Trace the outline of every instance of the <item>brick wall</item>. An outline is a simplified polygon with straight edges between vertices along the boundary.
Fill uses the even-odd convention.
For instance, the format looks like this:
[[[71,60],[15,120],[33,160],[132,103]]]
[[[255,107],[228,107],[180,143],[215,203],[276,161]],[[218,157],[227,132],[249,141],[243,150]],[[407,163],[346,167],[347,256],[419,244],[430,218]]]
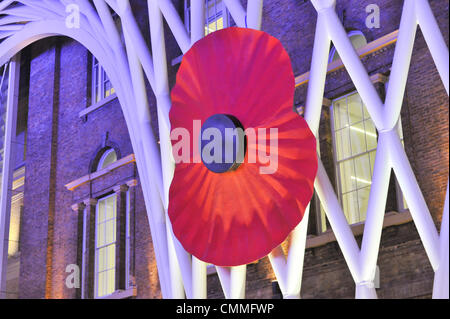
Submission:
[[[20,298],[76,298],[76,291],[65,286],[66,266],[77,262],[77,215],[70,206],[84,199],[85,194],[96,196],[109,187],[110,182],[99,180],[96,185],[84,185],[83,194],[67,191],[66,184],[88,173],[93,161],[106,136],[117,146],[122,157],[133,153],[126,125],[118,101],[114,100],[82,119],[77,114],[88,105],[88,68],[89,54],[82,46],[67,39],[53,38],[34,43],[30,50],[30,68],[29,91],[20,94],[28,96],[28,139],[23,221],[21,236]],[[433,217],[439,226],[448,175],[448,98],[419,29],[417,34],[402,114],[405,148]],[[393,298],[431,297],[433,273],[413,223],[385,228],[382,238],[379,260],[381,287],[377,292],[380,297]],[[316,23],[316,12],[309,1],[297,0],[264,1],[262,29],[281,40],[290,55],[295,76],[309,71]],[[306,251],[302,291],[302,298],[354,298],[355,287],[338,245],[332,242]],[[361,29],[369,42],[397,29],[400,21],[402,1],[351,1],[339,1],[337,11],[347,29]],[[160,298],[161,294],[147,217],[140,184],[133,189],[135,221],[135,272],[138,298]],[[267,257],[247,267],[247,298],[277,298],[273,284],[275,278]],[[344,67],[328,75],[324,95],[331,100],[356,89]],[[362,60],[369,74],[381,73],[389,76],[395,44],[367,56]],[[325,108],[322,113],[320,137],[322,152],[330,179],[334,180],[329,123],[329,111]],[[448,45],[448,0],[430,1]],[[370,3],[379,4],[381,12],[381,29],[366,29],[365,24],[365,6]],[[138,1],[133,1],[133,8],[148,43],[148,25],[144,6]],[[215,274],[208,276],[208,298],[224,298],[218,278]],[[181,53],[167,25],[165,31],[168,54],[168,64]],[[130,177],[138,178],[136,169],[116,171],[111,177],[119,182]],[[147,82],[154,132],[158,136],[155,99]],[[296,88],[295,104],[305,104],[307,85]],[[173,86],[178,65],[169,68],[170,86]],[[176,9],[182,10],[182,1],[175,1]]]
[[[77,264],[77,229],[78,215],[71,209],[72,204],[85,199],[66,189],[66,184],[89,173],[91,163],[106,136],[115,143],[123,156],[133,153],[127,129],[119,103],[116,99],[82,119],[78,114],[88,105],[87,98],[88,83],[87,74],[89,54],[79,43],[59,38],[38,42],[32,46],[32,56],[29,96],[28,139],[25,198],[21,243],[22,250],[20,291],[23,298],[73,298],[77,295],[75,289],[68,289],[65,284],[66,266],[70,264]],[[137,189],[135,202],[136,221],[136,253],[140,262],[136,263],[136,279],[139,283],[138,290],[142,296],[155,297],[160,296],[156,270],[148,266],[154,264],[153,249],[141,190]],[[86,190],[88,195],[100,196],[103,190],[113,185],[100,181]],[[134,168],[131,172],[115,171],[112,177],[118,184],[125,178],[137,178],[137,172]]]
[[[53,38],[39,43],[32,48],[31,52],[32,58],[30,70],[30,86],[29,92],[28,135],[28,145],[26,153],[27,158],[32,159],[26,165],[26,181],[24,193],[24,208],[22,218],[20,246],[22,256],[21,260],[19,285],[21,298],[44,298],[46,291],[46,276],[48,272],[48,260],[47,251],[53,249],[52,234],[54,215],[54,209],[49,199],[54,193],[55,187],[54,170],[51,166],[51,161],[55,154],[54,136],[55,138],[55,127],[48,123],[53,123],[58,112],[58,106],[55,102],[54,89],[56,84],[54,78],[58,70],[56,42]]]

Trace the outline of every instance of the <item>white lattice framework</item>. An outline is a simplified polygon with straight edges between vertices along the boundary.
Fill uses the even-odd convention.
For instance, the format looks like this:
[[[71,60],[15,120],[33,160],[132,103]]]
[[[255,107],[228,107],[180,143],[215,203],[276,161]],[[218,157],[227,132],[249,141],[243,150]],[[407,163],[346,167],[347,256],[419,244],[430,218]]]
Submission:
[[[204,36],[204,0],[191,0],[191,34],[189,35],[182,20],[170,0],[148,0],[152,56],[134,17],[128,0],[17,0],[2,0],[0,6],[0,64],[4,64],[26,46],[42,38],[58,35],[68,36],[81,43],[96,56],[106,71],[116,90],[128,128],[136,158],[147,210],[163,297],[168,298],[206,298],[206,264],[187,253],[173,235],[167,214],[169,186],[173,175],[174,163],[171,155],[170,128],[168,113],[171,106],[163,24],[164,18],[183,53]],[[335,0],[311,0],[318,14],[305,113],[305,118],[317,137],[322,105],[330,44],[334,44],[378,130],[379,138],[361,249],[359,248],[320,159],[315,187],[356,285],[356,298],[376,298],[374,281],[391,169],[395,173],[435,274],[433,298],[449,298],[449,256],[448,183],[441,228],[439,235],[395,128],[401,109],[417,26],[420,26],[447,93],[449,92],[449,52],[427,0],[405,0],[393,61],[390,83],[384,105],[379,97],[335,12]],[[284,254],[281,245],[268,255],[284,298],[300,298],[300,292],[309,208],[303,220],[293,232],[288,254]],[[245,9],[239,0],[223,0],[238,26],[261,29],[263,0],[249,0]],[[216,267],[226,298],[245,298],[246,265],[236,267]],[[160,139],[160,148],[152,133],[145,78],[150,84],[156,97]],[[67,7],[70,3],[78,5],[81,13],[80,28],[66,27]],[[115,11],[121,19],[125,42],[123,43],[110,12]],[[7,234],[9,222],[2,204],[0,234]],[[6,258],[2,258],[0,268],[1,284],[5,281]],[[6,255],[3,235],[0,239],[0,255]]]

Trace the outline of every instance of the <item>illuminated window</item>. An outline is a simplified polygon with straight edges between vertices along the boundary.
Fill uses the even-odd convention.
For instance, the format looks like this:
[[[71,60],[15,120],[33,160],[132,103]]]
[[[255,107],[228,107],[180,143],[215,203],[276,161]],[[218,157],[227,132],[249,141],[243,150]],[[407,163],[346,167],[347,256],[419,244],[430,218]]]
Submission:
[[[103,297],[112,294],[115,290],[116,256],[116,203],[117,199],[116,194],[100,199],[97,204],[96,217],[96,234],[95,257],[96,261],[95,278],[95,297]]]
[[[115,89],[112,86],[111,82],[108,77],[105,71],[96,58],[93,55],[92,68],[92,105],[94,105],[105,99],[109,97],[113,97],[115,93]]]
[[[100,159],[98,164],[97,166],[97,170],[99,170],[103,169],[113,163],[117,161],[117,154],[113,148],[106,150]]]
[[[332,118],[332,125],[334,152],[334,157],[337,175],[337,187],[343,210],[348,221],[351,225],[365,220],[371,184],[377,144],[377,132],[368,112],[358,93],[353,93],[333,101],[331,112]]]
[[[349,37],[352,44],[356,51],[357,50],[366,45],[367,45],[367,41],[365,37],[361,31],[351,31],[348,33],[348,37]],[[340,59],[340,57],[334,46],[333,46],[330,52],[329,63]]]
[[[231,17],[223,1],[223,0],[205,0],[205,36],[215,31],[231,26]],[[188,31],[190,30],[190,1],[185,0],[185,24]]]
[[[110,100],[116,97],[116,92],[109,78],[104,69],[100,64],[98,60],[92,54],[92,65],[91,88],[91,94],[92,98],[91,105],[95,105],[102,102],[106,103]],[[115,23],[119,35],[124,43],[124,39],[121,21],[116,12],[112,12],[112,17]]]

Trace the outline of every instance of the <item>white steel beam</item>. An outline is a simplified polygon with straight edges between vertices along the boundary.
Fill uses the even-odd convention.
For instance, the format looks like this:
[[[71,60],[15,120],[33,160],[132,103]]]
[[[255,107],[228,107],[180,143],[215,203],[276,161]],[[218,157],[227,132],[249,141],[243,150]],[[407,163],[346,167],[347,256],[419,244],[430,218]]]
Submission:
[[[183,53],[185,53],[189,50],[191,43],[189,36],[183,23],[173,4],[170,0],[157,0],[159,7],[167,22],[179,46]],[[149,3],[154,1],[156,0],[150,0]]]
[[[268,257],[278,282],[278,284],[282,293],[286,291],[287,291],[286,261],[286,257],[281,246],[282,245],[278,246],[269,253]]]
[[[180,270],[180,264],[178,261],[177,254],[175,246],[173,234],[170,221],[166,214],[166,225],[168,252],[168,264],[164,266],[169,268],[170,277],[171,299],[183,299],[187,296],[190,296],[189,285],[184,285],[188,288],[185,296],[185,290],[183,282],[189,282],[190,278],[186,278],[183,281],[182,273]],[[190,261],[188,259],[188,264]]]
[[[144,38],[134,17],[128,0],[121,0],[118,5],[119,9],[120,9],[118,13],[120,14],[123,27],[129,29],[129,35],[131,39],[133,44],[136,48],[136,52],[139,58],[146,75],[151,87],[155,90],[155,73],[153,65],[153,61]]]
[[[315,32],[314,45],[313,49],[310,73],[305,108],[305,119],[314,135],[318,138],[318,133],[321,114],[328,63],[330,44],[331,42],[326,29],[323,15],[318,15]]]
[[[104,0],[94,0],[95,8],[86,0],[75,0],[82,10],[82,29],[72,30],[64,27],[66,0],[45,0],[39,3],[28,0],[18,0],[23,6],[9,7],[14,1],[4,0],[0,5],[0,10],[3,14],[0,49],[0,64],[5,63],[11,56],[30,43],[44,37],[63,34],[79,41],[98,57],[116,89],[128,127],[141,179],[155,251],[163,296],[176,297],[206,298],[206,264],[189,255],[173,235],[167,214],[168,191],[173,174],[174,165],[171,150],[169,112],[171,106],[161,10],[181,49],[185,52],[204,35],[205,11],[204,1],[191,1],[191,39],[170,0],[148,0],[153,59],[132,13],[128,0],[105,0],[119,14],[124,28],[126,53]],[[400,184],[428,256],[435,272],[433,298],[448,298],[448,185],[440,236],[438,234],[416,179],[395,129],[400,112],[417,27],[419,23],[448,95],[449,89],[449,77],[448,48],[427,0],[405,0],[386,103],[382,103],[334,10],[336,0],[312,0],[318,16],[306,105],[305,118],[316,137],[318,132],[330,42],[332,40],[379,132],[378,146],[361,252],[343,213],[332,186],[320,161],[315,187],[356,285],[356,298],[376,298],[373,282],[381,235],[390,171],[392,166]],[[308,217],[307,208],[304,219],[292,234],[291,246],[286,257],[279,246],[269,256],[285,298],[299,297]],[[245,11],[239,0],[223,0],[238,26],[261,29],[262,0],[249,0]],[[226,298],[243,298],[245,294],[245,266],[216,267]],[[152,131],[144,78],[143,68],[157,99],[162,153],[159,153]],[[20,27],[5,19],[15,16],[24,20]],[[4,229],[5,220],[1,219],[0,229]],[[34,19],[43,20],[39,23],[29,22]],[[4,211],[4,200],[0,207]],[[170,274],[166,267],[167,263],[170,267]]]
[[[14,0],[5,0],[0,3],[0,12],[3,14],[3,12],[1,12],[2,11],[6,8],[11,4],[12,4]]]
[[[352,44],[334,9],[335,8],[328,8],[318,13],[319,15],[323,14],[327,31],[349,74],[358,92],[365,103],[373,121],[378,128],[383,128],[384,124],[382,114],[383,104],[366,70]]]
[[[385,133],[380,133],[378,140],[378,144],[376,154],[368,205],[360,255],[360,262],[362,281],[357,283],[356,294],[357,299],[370,297],[371,298],[376,298],[376,294],[374,286],[375,275],[382,230],[389,185],[391,169],[388,153],[387,146],[385,142]]]
[[[390,75],[389,87],[386,95],[384,113],[385,121],[385,128],[389,129],[394,127],[397,123],[402,105],[408,74],[417,27],[417,23],[415,13],[415,7],[413,1],[404,1],[403,9],[403,13],[401,18],[398,36],[393,59],[392,68]]]
[[[179,279],[184,278],[185,287],[189,297],[190,293],[191,275],[190,259],[187,253],[182,249],[176,249],[180,246],[172,231],[170,221],[167,214],[170,184],[172,180],[175,166],[172,155],[170,132],[169,113],[171,105],[169,94],[169,90],[167,66],[165,42],[162,15],[157,2],[154,0],[148,2],[148,7],[152,50],[154,58],[154,67],[156,76],[154,92],[157,100],[157,108],[160,139],[161,157],[163,181],[163,200],[166,219],[166,233],[168,245],[169,266],[171,279],[172,298],[185,298],[185,292],[183,288],[183,282]],[[180,262],[187,260],[187,263]]]
[[[327,174],[320,159],[318,160],[318,171],[315,183],[315,189],[325,211],[337,241],[341,249],[350,271],[355,282],[360,282],[361,280],[359,261],[359,248],[345,216],[343,212]]]
[[[207,299],[207,264],[193,256],[192,257],[192,299]]]
[[[439,237],[435,226],[424,198],[404,150],[403,146],[395,129],[385,132],[385,139],[389,146],[389,152],[393,168],[399,184],[410,210],[413,219],[433,269],[436,271],[439,265]]]
[[[287,266],[285,278],[287,284],[287,288],[283,295],[283,299],[296,299],[300,298],[304,260],[304,255],[306,244],[307,233],[310,210],[310,205],[309,203],[304,213],[304,217],[298,226],[294,230],[291,235],[291,243],[287,258]]]
[[[247,2],[247,27],[250,28],[254,29],[259,30],[261,29],[262,19],[263,4],[263,0],[251,0]]]
[[[239,0],[223,0],[226,6],[237,25],[239,27],[246,27],[246,12],[243,7]],[[252,0],[250,1],[254,1],[256,0]]]
[[[205,1],[201,0],[202,1],[191,1],[191,13],[191,43],[192,45],[199,40],[204,37],[205,31]]]
[[[446,90],[447,96],[449,93],[449,51],[441,31],[432,11],[429,2],[426,0],[415,0],[417,19],[420,27],[428,46]]]
[[[151,126],[151,119],[149,113],[148,103],[143,75],[142,67],[133,46],[130,45],[131,39],[125,26],[124,31],[125,40],[127,44],[127,50],[133,89],[136,100],[136,104],[135,108],[138,112],[140,137],[143,145],[156,145]],[[167,249],[164,236],[164,230],[161,232],[156,232],[158,226],[156,226],[153,218],[159,213],[164,213],[163,200],[158,196],[151,201],[152,209],[147,213],[150,225],[153,225],[152,233],[154,233],[153,240],[155,253],[157,260],[159,259],[158,271],[161,273],[160,278],[163,296],[169,294],[167,289],[170,282],[170,278],[165,268],[164,262],[168,261],[167,251],[161,251],[162,247]],[[158,168],[160,159],[155,153],[144,153],[144,159],[137,165],[141,172],[146,172],[146,166],[153,165]],[[143,173],[144,181],[146,180],[149,188],[150,180],[146,173]],[[154,196],[159,195],[154,188],[152,192]]]
[[[440,241],[440,261],[439,266],[435,274],[433,289],[433,299],[449,299],[449,184],[447,184],[447,188],[441,224]]]
[[[192,298],[197,299],[207,299],[207,264],[193,256],[192,257]],[[204,37],[205,31],[205,1],[191,1],[191,45]]]
[[[222,286],[224,292],[225,298],[230,299],[244,299],[245,297],[246,270],[246,265],[240,265],[242,266],[226,267],[222,267],[216,266],[218,276]]]
[[[12,187],[14,162],[17,116],[18,106],[19,85],[20,75],[20,55],[16,55],[9,64],[8,88],[7,93],[5,129],[4,141],[3,164],[1,177],[0,210],[0,299],[4,299],[7,295],[6,288],[6,280],[8,260],[9,235],[10,221]],[[7,68],[8,64],[3,67]]]

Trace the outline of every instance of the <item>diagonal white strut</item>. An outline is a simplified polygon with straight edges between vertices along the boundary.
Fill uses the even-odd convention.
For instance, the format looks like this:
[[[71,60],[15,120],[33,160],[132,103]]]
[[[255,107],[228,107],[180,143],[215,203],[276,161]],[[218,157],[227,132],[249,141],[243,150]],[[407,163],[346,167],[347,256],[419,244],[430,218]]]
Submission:
[[[65,7],[70,0],[21,1],[3,0],[0,4],[0,42],[0,66],[28,44],[46,36],[61,35],[70,36],[85,45],[99,59],[116,89],[128,128],[136,158],[149,220],[163,297],[192,298],[206,298],[206,264],[187,254],[172,233],[169,219],[167,218],[168,192],[173,172],[168,114],[171,104],[168,84],[167,65],[162,15],[165,19],[183,53],[204,36],[205,1],[191,1],[191,33],[189,37],[183,22],[170,0],[148,0],[153,58],[131,10],[128,0],[81,0],[74,1],[81,9],[81,30],[65,29]],[[395,128],[400,115],[416,31],[419,24],[447,94],[449,90],[449,55],[447,46],[427,0],[405,0],[394,57],[389,88],[383,105],[334,10],[335,0],[311,0],[318,13],[312,62],[306,103],[305,118],[314,134],[318,136],[330,41],[334,44],[377,128],[379,138],[362,246],[360,251],[343,213],[336,195],[323,166],[320,162],[315,187],[356,285],[356,298],[376,298],[373,283],[381,236],[389,177],[392,167],[397,178],[435,274],[433,298],[448,298],[448,187],[439,236]],[[308,208],[303,221],[292,233],[291,245],[286,257],[279,246],[269,256],[284,298],[300,297],[301,278],[306,240]],[[223,0],[238,26],[260,29],[262,24],[262,0],[248,0],[246,10],[239,0]],[[245,266],[229,268],[219,266],[217,270],[226,298],[241,298],[245,296]],[[157,98],[160,145],[159,151],[152,132],[144,75],[150,84]],[[121,40],[110,14],[109,6],[119,14],[125,34],[125,44]]]

